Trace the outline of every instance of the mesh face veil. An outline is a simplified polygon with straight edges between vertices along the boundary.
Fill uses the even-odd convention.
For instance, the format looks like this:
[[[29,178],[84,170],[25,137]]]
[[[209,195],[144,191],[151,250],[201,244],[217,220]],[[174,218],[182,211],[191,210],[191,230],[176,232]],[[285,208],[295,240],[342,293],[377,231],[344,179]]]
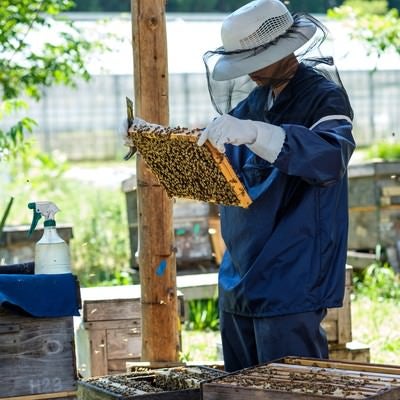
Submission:
[[[229,40],[222,28],[222,35],[224,46],[211,51],[207,51],[203,56],[203,61],[205,66],[208,86],[211,101],[216,111],[220,114],[228,112],[249,94],[257,84],[251,80],[248,74],[274,63],[293,53],[299,61],[311,66],[327,78],[334,81],[343,87],[337,70],[331,57],[323,57],[320,47],[327,37],[327,30],[322,23],[307,13],[298,13],[291,15],[286,9],[287,13],[280,17],[269,18],[258,26],[254,32],[250,33],[239,39]],[[239,48],[233,48],[234,42]],[[278,77],[282,81],[286,77]]]

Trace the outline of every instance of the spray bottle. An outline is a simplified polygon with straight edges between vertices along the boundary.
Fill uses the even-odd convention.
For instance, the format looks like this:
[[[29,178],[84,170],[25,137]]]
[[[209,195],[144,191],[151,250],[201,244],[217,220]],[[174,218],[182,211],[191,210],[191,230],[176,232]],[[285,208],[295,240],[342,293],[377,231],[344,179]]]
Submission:
[[[54,203],[47,201],[29,203],[28,208],[33,210],[33,218],[29,233],[30,235],[34,230],[39,220],[42,216],[45,218],[44,225],[44,232],[42,238],[35,244],[35,274],[54,274],[71,273],[71,266],[69,249],[68,245],[59,235],[56,230],[55,213],[59,211],[58,207]]]

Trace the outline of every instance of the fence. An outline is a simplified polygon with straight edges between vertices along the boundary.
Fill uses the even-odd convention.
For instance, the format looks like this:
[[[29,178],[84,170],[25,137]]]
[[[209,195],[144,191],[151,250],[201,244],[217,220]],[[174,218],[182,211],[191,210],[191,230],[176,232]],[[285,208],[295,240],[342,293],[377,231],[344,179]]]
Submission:
[[[35,131],[42,148],[47,151],[62,150],[70,160],[120,158],[125,150],[118,129],[126,113],[125,106],[125,96],[133,97],[133,77],[129,75],[97,75],[88,82],[82,82],[74,89],[59,86],[46,89],[40,102],[30,104],[30,114],[39,124]],[[367,145],[377,140],[388,138],[400,127],[400,70],[381,71],[344,71],[340,74],[347,90],[355,113],[354,134],[358,145]],[[200,127],[205,125],[215,114],[210,102],[204,74],[169,74],[170,125]]]

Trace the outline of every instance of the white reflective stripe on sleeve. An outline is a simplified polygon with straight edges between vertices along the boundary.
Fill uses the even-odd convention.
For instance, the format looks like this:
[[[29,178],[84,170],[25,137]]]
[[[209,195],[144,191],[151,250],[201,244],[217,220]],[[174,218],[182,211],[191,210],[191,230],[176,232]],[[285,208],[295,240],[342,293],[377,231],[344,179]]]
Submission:
[[[329,115],[331,116],[326,116],[322,118],[312,125],[309,129],[313,129],[318,125],[323,122],[331,120],[338,120],[343,119],[347,121],[351,124],[352,124],[352,120],[347,116],[343,115]]]

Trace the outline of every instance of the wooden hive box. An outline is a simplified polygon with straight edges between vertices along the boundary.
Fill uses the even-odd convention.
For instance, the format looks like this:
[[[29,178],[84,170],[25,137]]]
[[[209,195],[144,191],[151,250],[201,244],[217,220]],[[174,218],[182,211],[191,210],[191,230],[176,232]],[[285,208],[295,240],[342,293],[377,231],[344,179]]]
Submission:
[[[183,365],[178,367],[152,369],[150,368],[141,368],[137,371],[133,371],[125,374],[98,377],[81,380],[78,384],[78,394],[80,400],[143,400],[200,400],[200,383],[225,374],[224,372],[217,369],[201,366],[187,366]]]
[[[348,249],[373,254],[378,243],[386,250],[386,254],[392,266],[399,269],[400,261],[400,256],[396,248],[399,235],[400,207],[400,179],[399,175],[400,161],[382,161],[351,165],[348,170],[349,180],[349,228]],[[372,260],[365,260],[364,267],[370,264]]]
[[[400,399],[400,367],[374,364],[304,358],[287,357],[273,362],[231,373],[201,384],[202,400],[229,400],[260,399],[278,400],[315,399],[369,399],[396,400]]]
[[[0,399],[6,398],[31,400],[40,399],[76,399],[77,377],[75,362],[73,317],[49,318],[36,318],[19,314],[0,308]]]
[[[126,372],[126,362],[140,361],[142,343],[141,326],[140,285],[125,285],[125,286],[81,288],[82,306],[82,318],[75,317],[75,328],[77,363],[79,373],[84,377],[101,376]],[[184,320],[184,310],[183,295],[178,292],[178,314],[181,324]]]
[[[344,345],[340,344],[341,345],[330,344],[329,349],[329,356],[331,359],[347,361],[353,361],[357,362],[370,363],[370,348],[365,344],[356,341],[352,341],[345,344]]]
[[[177,273],[195,272],[199,270],[205,270],[209,271],[216,270],[221,261],[224,248],[221,236],[218,212],[218,208],[216,204],[187,199],[175,199],[173,206],[173,220],[175,239]],[[139,269],[137,257],[138,249],[138,222],[137,199],[137,187],[136,176],[133,176],[122,182],[122,189],[125,194],[130,239],[131,263],[132,268]]]

